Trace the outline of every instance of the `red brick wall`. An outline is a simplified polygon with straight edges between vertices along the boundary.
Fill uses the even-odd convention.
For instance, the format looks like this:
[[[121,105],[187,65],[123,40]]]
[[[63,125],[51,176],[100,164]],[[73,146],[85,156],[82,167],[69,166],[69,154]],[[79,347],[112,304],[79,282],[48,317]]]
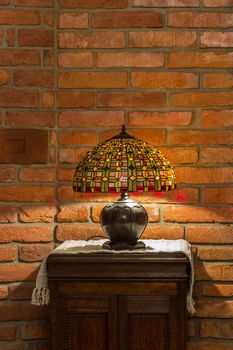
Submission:
[[[55,4],[50,0],[0,0],[0,242],[0,349],[5,350],[48,350],[47,311],[30,305],[30,296],[40,261],[53,247],[55,242],[61,242],[66,239],[83,239],[100,232],[99,214],[104,202],[111,200],[110,195],[88,196],[73,193],[71,186],[75,166],[82,156],[93,144],[118,132],[121,124],[125,123],[130,133],[156,145],[175,166],[179,190],[161,196],[147,195],[137,197],[148,210],[150,221],[143,238],[186,239],[194,245],[196,268],[195,292],[197,313],[189,322],[189,350],[232,350],[233,319],[233,267],[232,263],[233,219],[232,203],[233,115],[232,69],[233,63],[232,0],[61,0]]]

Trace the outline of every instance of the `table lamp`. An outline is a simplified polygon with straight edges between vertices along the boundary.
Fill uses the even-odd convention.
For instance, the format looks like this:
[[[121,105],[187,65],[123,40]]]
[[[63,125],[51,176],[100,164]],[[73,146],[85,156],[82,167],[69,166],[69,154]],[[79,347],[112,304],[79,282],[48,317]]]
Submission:
[[[116,202],[106,205],[101,212],[100,218],[102,227],[109,240],[108,242],[104,244],[104,248],[117,250],[130,249],[135,249],[144,247],[143,241],[137,241],[144,231],[148,221],[148,216],[146,211],[143,206],[128,198],[128,192],[155,192],[171,190],[175,188],[175,176],[173,168],[169,161],[164,157],[160,151],[150,144],[127,134],[124,124],[120,133],[110,139],[101,142],[88,151],[86,155],[77,166],[74,177],[73,186],[74,191],[81,192],[104,193],[109,193],[120,192],[120,197]]]

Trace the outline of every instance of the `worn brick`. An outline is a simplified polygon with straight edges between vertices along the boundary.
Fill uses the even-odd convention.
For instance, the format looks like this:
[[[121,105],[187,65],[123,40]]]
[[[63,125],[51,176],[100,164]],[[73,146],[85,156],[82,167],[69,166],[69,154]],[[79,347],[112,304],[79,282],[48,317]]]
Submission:
[[[46,223],[52,222],[56,213],[56,209],[53,205],[48,206],[42,205],[38,205],[40,206],[24,206],[20,207],[19,218],[21,222],[26,222],[24,223],[33,222],[48,222]]]
[[[43,308],[38,308],[40,307],[33,305],[28,304],[30,303],[15,302],[13,303],[12,303],[1,305],[0,321],[16,321],[33,320],[47,319],[48,315],[47,309]],[[17,350],[18,348],[13,349]]]
[[[92,9],[99,8],[126,8],[128,5],[128,0],[107,0],[109,1],[103,0],[59,0],[60,6],[66,8],[94,8]]]
[[[68,32],[60,33],[58,38],[59,44],[59,48],[81,49],[96,48],[125,48],[125,33],[121,32],[115,32],[107,31],[103,32],[97,31],[99,32],[92,32],[83,34],[78,32]]]
[[[196,314],[197,317],[220,318],[229,318],[233,316],[233,301],[229,301],[219,300],[221,301],[216,300],[212,300],[210,301],[199,301],[196,306],[197,311]]]
[[[160,145],[159,149],[168,160],[173,164],[181,164],[196,163],[198,160],[198,152],[197,148],[193,147],[186,147],[188,146],[182,147],[173,147],[165,146],[167,147],[162,146],[162,148]]]
[[[62,91],[58,91],[57,94],[57,103],[59,108],[85,108],[94,106],[95,102],[95,93],[93,92],[79,91],[72,92]]]
[[[129,47],[134,48],[143,48],[150,47],[148,48],[159,47],[167,48],[172,47],[196,47],[197,37],[196,33],[191,31],[187,32],[183,31],[175,32],[177,31],[148,31],[144,32],[140,31],[141,32],[129,32]]]
[[[17,248],[14,246],[0,246],[0,261],[3,262],[12,262],[16,260]]]
[[[204,6],[209,7],[232,7],[233,5],[233,1],[231,0],[204,0]]]
[[[199,28],[231,28],[233,25],[233,14],[224,12],[204,12],[194,11],[196,12],[188,11],[177,11],[175,12],[170,12],[168,15],[168,25],[174,27],[181,27],[190,28],[194,27]]]
[[[19,177],[20,181],[29,182],[54,182],[55,178],[55,169],[51,168],[21,168],[20,170]]]
[[[61,205],[63,206],[59,206],[59,212],[57,216],[57,221],[60,222],[87,222],[88,220],[88,209],[86,206],[82,205]]]
[[[43,15],[43,20],[45,24],[49,26],[53,26],[55,21],[55,16],[53,12],[54,11],[47,11],[49,12],[44,12]]]
[[[188,344],[188,350],[226,350],[233,350],[233,346],[231,343],[227,342],[220,343],[215,340],[214,342],[210,342],[196,341]]]
[[[80,161],[90,148],[88,147],[69,148],[65,147],[66,148],[59,148],[59,161],[60,163],[75,164],[75,165]],[[69,176],[69,180],[70,182],[73,178],[73,175],[71,179]],[[70,172],[69,175],[70,177]]]
[[[39,95],[37,91],[29,90],[20,90],[13,88],[1,88],[0,102],[0,106],[3,107],[26,107],[31,108],[40,106],[39,105]]]
[[[50,329],[47,321],[43,321],[45,322],[30,323],[26,323],[22,325],[21,326],[21,335],[22,339],[39,339],[48,338],[50,334],[49,329]]]
[[[131,75],[131,81],[132,87],[137,88],[151,89],[156,88],[166,89],[167,88],[175,89],[186,88],[193,88],[198,87],[198,75],[193,73],[173,72],[132,72]]]
[[[55,113],[46,111],[16,111],[18,112],[13,111],[9,111],[8,113],[7,111],[7,125],[13,126],[36,127],[46,127],[51,128],[55,126]]]
[[[187,229],[187,238],[189,242],[194,243],[228,243],[232,244],[233,242],[233,227],[229,226],[222,225],[218,225],[214,224],[215,225],[189,225]]]
[[[42,106],[45,108],[52,109],[54,107],[55,103],[55,95],[53,91],[44,91],[42,94]]]
[[[15,46],[16,36],[16,29],[14,28],[8,28],[6,31],[6,41],[8,46],[11,47]]]
[[[113,92],[109,93],[99,93],[98,106],[109,107],[109,106],[116,107],[162,107],[165,103],[165,94],[162,92]]]
[[[228,246],[220,247],[213,246],[211,247],[199,247],[198,250],[198,257],[202,260],[229,260],[229,261],[233,260],[233,247],[226,247]]]
[[[6,286],[0,286],[0,300],[4,300],[8,298],[8,287]],[[0,329],[0,339],[2,339],[1,336],[1,326]]]
[[[47,49],[43,50],[43,62],[44,66],[54,66],[55,64],[55,53],[53,49]]]
[[[0,327],[0,340],[11,341],[15,339],[16,339],[16,326],[11,325],[5,326],[7,325],[4,325]]]
[[[138,7],[198,7],[199,5],[199,0],[133,0],[133,6]]]
[[[49,243],[51,244],[41,244],[31,245],[29,244],[25,245],[21,245],[19,248],[19,257],[20,261],[29,262],[34,262],[41,261],[46,257],[47,257],[49,253],[53,250],[54,246],[54,243]]]
[[[74,168],[59,168],[57,172],[57,179],[61,181],[70,181],[70,183],[73,179],[74,175]],[[70,161],[66,162],[69,163],[69,162]]]
[[[6,205],[4,204],[0,206],[0,223],[11,223],[16,222],[17,218],[17,209],[15,205]]]
[[[203,110],[201,114],[201,126],[207,128],[217,128],[232,127],[233,125],[233,110],[229,109],[230,110]]]
[[[45,29],[19,29],[18,34],[19,46],[38,47],[52,47],[54,44],[54,31]]]
[[[53,7],[54,5],[54,0],[33,0],[33,2],[30,0],[14,0],[16,6],[34,7]]]
[[[225,297],[232,297],[233,295],[233,285],[231,284],[214,284],[210,283],[212,284],[204,284],[202,287],[202,295],[211,297],[209,296],[220,297],[218,296]]]
[[[138,12],[99,12],[92,15],[92,28],[130,28],[159,27],[163,27],[163,16],[159,13],[148,11],[142,11]]]
[[[93,54],[90,52],[78,52],[74,51],[72,52],[68,51],[70,52],[59,52],[58,55],[58,64],[60,67],[69,68],[74,68],[76,67],[81,68],[85,68],[92,67],[93,65]]]
[[[233,47],[233,33],[231,32],[218,32],[214,31],[216,32],[205,32],[201,33],[200,39],[201,43],[201,47],[206,48],[222,48]]]
[[[195,271],[195,280],[198,281],[227,281],[232,281],[233,279],[233,265],[229,263],[227,263],[223,264],[222,262],[218,263],[216,263],[210,262],[212,263],[208,263],[197,265],[196,264]],[[225,317],[224,314],[223,312],[223,317]]]
[[[233,54],[232,52],[214,52],[210,51],[206,52],[199,51],[197,52],[174,52],[168,53],[168,68],[193,68],[197,67],[204,68],[232,68]]]
[[[233,74],[229,73],[204,73],[203,76],[203,87],[206,88],[229,88],[233,87]]]
[[[61,242],[61,241],[70,240],[76,240],[78,239],[85,240],[91,237],[96,235],[100,235],[105,236],[105,234],[102,229],[100,225],[95,223],[96,224],[88,224],[82,223],[84,224],[60,224],[57,226],[56,235],[56,239]]]
[[[38,265],[36,264],[20,264],[16,265],[1,265],[0,268],[0,282],[7,282],[26,281],[34,281],[38,272]],[[0,315],[0,319],[1,321],[1,317]]]
[[[233,212],[232,208],[216,207],[209,207],[193,206],[177,205],[172,206],[167,206],[163,208],[163,215],[164,221],[169,222],[200,222],[207,222],[211,223],[215,222],[224,223],[229,223],[233,222],[233,218],[232,214]]]
[[[69,145],[73,144],[87,144],[85,145],[92,144],[96,144],[97,142],[96,134],[95,132],[83,131],[68,131],[60,134],[60,139],[59,137],[60,144],[65,144]]]
[[[84,88],[82,89],[89,88],[127,88],[128,83],[127,76],[127,72],[61,72],[58,77],[58,87],[63,88]]]
[[[8,183],[13,182],[16,180],[16,169],[12,167],[0,167],[0,182]]]
[[[165,139],[165,130],[161,129],[154,130],[148,129],[143,130],[131,129],[133,130],[128,130],[131,135],[137,138],[140,138],[147,142],[152,143],[158,145],[163,144]],[[100,137],[101,140],[105,140],[110,138],[114,136],[118,133],[118,130],[113,130],[109,131],[101,132]]]
[[[59,126],[64,127],[94,127],[99,126],[97,127],[118,126],[124,124],[124,111],[116,110],[90,110],[88,111],[65,111],[60,113],[59,120]]]
[[[157,224],[155,225],[148,225],[143,233],[142,237],[140,238],[145,239],[167,239],[171,240],[178,239],[184,239],[184,227],[180,225],[161,225]]]
[[[232,147],[228,146],[230,147],[203,147],[202,150],[202,158],[201,160],[202,162],[207,164],[212,163],[218,164],[231,163],[233,158],[233,151]]]
[[[60,201],[67,202],[111,202],[117,199],[117,193],[116,195],[107,193],[103,193],[99,194],[74,192],[71,186],[63,186],[65,185],[58,187],[58,198]]]
[[[80,12],[81,13],[75,12],[64,12],[66,13],[61,13],[59,16],[59,28],[72,28],[83,29],[88,28],[88,13]]]
[[[146,112],[142,111],[144,112],[130,112],[128,115],[128,125],[131,126],[185,126],[190,125],[191,121],[192,121],[193,113],[191,112]]]
[[[14,201],[19,202],[48,202],[53,200],[54,198],[54,191],[53,187],[45,186],[41,186],[19,185],[8,185],[1,188],[0,196],[0,200],[3,201],[10,202]]]
[[[39,24],[40,22],[39,11],[9,9],[0,9],[0,24],[3,25],[30,25]]]
[[[54,75],[53,71],[32,70],[28,71],[22,70],[24,71],[18,70],[13,73],[13,83],[15,86],[22,87],[39,87],[52,88],[54,83]]]
[[[201,321],[200,330],[200,335],[203,339],[204,338],[208,337],[215,338],[232,339],[233,329],[233,321],[223,321],[225,322],[208,320],[203,320]]]
[[[97,55],[97,67],[162,67],[164,64],[164,57],[163,53],[151,52],[98,52]]]
[[[198,107],[205,106],[209,107],[218,106],[228,106],[232,105],[233,96],[233,92],[231,91],[227,91],[225,92],[187,92],[175,93],[170,95],[170,105],[173,107]]]
[[[178,184],[179,182],[186,183],[190,183],[195,184],[193,183],[202,184],[231,184],[232,182],[232,168],[230,167],[177,167],[175,170],[177,180]]]
[[[209,145],[224,144],[229,144],[229,145],[233,143],[233,136],[231,132],[229,131],[211,131],[191,130],[174,130],[171,134],[171,142],[174,144],[205,144]]]
[[[51,242],[52,240],[52,233],[53,231],[51,226],[43,226],[45,227],[38,226],[32,225],[34,226],[25,226],[21,225],[15,226],[5,225],[1,225],[0,228],[0,242],[2,243],[19,242],[23,243],[23,242],[27,243],[34,242]]]
[[[9,76],[8,73],[8,71],[4,70],[0,70],[0,85],[4,85],[7,84]]]
[[[233,204],[233,188],[231,187],[223,187],[225,188],[219,187],[211,187],[209,188],[205,188],[204,191],[204,203],[211,204]]]

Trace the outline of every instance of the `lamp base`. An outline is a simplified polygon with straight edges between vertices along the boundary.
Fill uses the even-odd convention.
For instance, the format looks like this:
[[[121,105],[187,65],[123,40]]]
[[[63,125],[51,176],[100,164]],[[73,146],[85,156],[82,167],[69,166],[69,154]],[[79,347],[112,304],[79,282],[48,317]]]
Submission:
[[[136,241],[138,242],[134,245],[129,244],[131,243],[125,242],[121,242],[113,243],[110,241],[106,241],[102,246],[103,249],[112,250],[130,250],[145,249],[146,247],[146,245],[141,241]]]

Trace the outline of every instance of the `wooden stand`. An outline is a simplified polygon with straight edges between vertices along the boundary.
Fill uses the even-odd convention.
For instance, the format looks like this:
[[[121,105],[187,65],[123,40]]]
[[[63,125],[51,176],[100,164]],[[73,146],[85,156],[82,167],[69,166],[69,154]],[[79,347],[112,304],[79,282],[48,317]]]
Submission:
[[[51,303],[50,312],[52,335],[52,350],[186,350],[186,302],[187,284],[189,272],[189,263],[185,255],[180,253],[135,253],[127,253],[51,254],[48,259],[48,272]]]

